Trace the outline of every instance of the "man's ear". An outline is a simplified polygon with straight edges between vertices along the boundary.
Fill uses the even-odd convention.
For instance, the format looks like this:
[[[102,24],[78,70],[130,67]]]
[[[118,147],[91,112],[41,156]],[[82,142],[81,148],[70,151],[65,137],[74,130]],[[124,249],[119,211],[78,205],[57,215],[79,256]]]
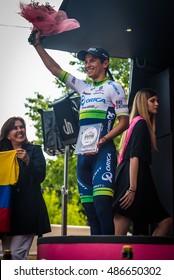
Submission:
[[[109,66],[109,62],[110,61],[106,60],[103,62],[103,66],[106,68],[110,67]]]

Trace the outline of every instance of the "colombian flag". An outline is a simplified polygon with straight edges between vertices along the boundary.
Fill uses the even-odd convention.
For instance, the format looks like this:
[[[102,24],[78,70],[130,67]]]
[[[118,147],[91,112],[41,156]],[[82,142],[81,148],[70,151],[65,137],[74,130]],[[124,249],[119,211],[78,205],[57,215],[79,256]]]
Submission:
[[[18,162],[16,157],[16,153],[15,149],[10,151],[6,151],[0,152],[0,232],[9,232],[10,230],[10,221],[11,213],[12,195],[11,197],[12,185],[13,185],[17,182],[19,174],[19,167]]]

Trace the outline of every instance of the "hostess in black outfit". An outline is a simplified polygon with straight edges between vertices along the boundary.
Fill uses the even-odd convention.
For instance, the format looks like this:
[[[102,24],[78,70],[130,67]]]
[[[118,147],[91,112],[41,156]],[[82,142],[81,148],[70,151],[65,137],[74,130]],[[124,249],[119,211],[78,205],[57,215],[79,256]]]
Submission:
[[[46,207],[41,191],[41,182],[45,179],[46,171],[46,164],[44,156],[40,146],[36,145],[29,144],[25,144],[22,148],[26,150],[30,158],[28,167],[22,160],[18,159],[20,169],[18,182],[13,188],[13,196],[11,228],[11,234],[16,235],[34,234],[40,236],[44,233],[51,232],[50,224]]]
[[[170,216],[169,215],[161,204],[154,183],[152,176],[151,169],[151,142],[149,133],[147,125],[145,120],[139,120],[135,125],[132,132],[130,139],[124,154],[123,160],[120,165],[118,165],[116,173],[115,195],[113,204],[114,212],[129,218],[134,222],[141,222],[148,224],[157,223],[166,218]],[[131,157],[139,157],[139,165],[137,183],[137,188],[134,201],[130,207],[124,210],[120,208],[118,200],[123,196],[125,192],[130,186],[129,172],[130,160]]]

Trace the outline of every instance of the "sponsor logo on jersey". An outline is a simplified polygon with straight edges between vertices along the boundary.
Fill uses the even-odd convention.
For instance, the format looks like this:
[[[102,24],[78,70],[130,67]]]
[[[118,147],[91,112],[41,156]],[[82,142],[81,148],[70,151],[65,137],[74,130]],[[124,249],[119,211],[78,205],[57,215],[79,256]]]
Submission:
[[[85,92],[84,92],[81,94],[87,95],[91,95],[91,93]]]
[[[108,121],[107,128],[107,132],[109,132],[112,128],[113,124],[111,119],[109,120]]]
[[[112,184],[112,178],[113,176],[111,172],[111,153],[109,153],[107,154],[106,163],[106,171],[102,176],[102,180],[111,182]]]
[[[71,84],[75,84],[76,80],[76,79],[77,78],[73,77],[71,82],[73,83]]]
[[[109,111],[107,113],[107,119],[114,119],[115,117],[115,113],[113,113]]]
[[[109,81],[108,84],[112,86],[118,94],[119,96],[120,92],[119,89],[117,87],[115,82],[111,81]]]
[[[104,92],[105,94],[103,86],[100,86],[99,89],[97,88],[98,89],[94,88],[95,90],[94,94],[98,95],[96,94],[102,94],[103,96]]]
[[[127,104],[123,104],[122,100],[118,100],[120,101],[116,101],[116,108],[119,109],[123,108],[127,108]]]
[[[90,105],[88,106],[83,106],[83,109],[89,109],[89,108],[93,109],[97,109],[98,107],[94,105]]]
[[[110,172],[111,170],[111,153],[109,153],[107,154],[106,163],[106,170]]]
[[[110,181],[108,182],[112,183],[112,178],[113,176],[111,172],[105,172],[102,176],[102,180],[106,181]]]
[[[84,106],[85,104],[96,103],[104,103],[105,104],[106,103],[106,99],[98,97],[89,98],[85,98],[85,97],[83,94],[81,100],[81,105]]]

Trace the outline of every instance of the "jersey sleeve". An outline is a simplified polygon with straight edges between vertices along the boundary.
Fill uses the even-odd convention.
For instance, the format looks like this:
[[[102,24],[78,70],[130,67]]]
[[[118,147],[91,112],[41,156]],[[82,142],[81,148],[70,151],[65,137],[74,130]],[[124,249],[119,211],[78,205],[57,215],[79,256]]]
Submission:
[[[116,111],[117,117],[118,117],[122,115],[128,116],[129,114],[128,105],[125,92],[121,85],[113,81],[110,81],[110,84],[112,88],[111,99],[114,105],[115,113]]]
[[[80,94],[85,90],[86,86],[87,83],[85,81],[78,79],[74,76],[67,72],[63,70],[62,69],[61,75],[60,73],[59,79],[67,86],[73,90]]]
[[[59,78],[59,80],[63,82],[65,85],[70,74],[67,72],[63,70],[62,70],[58,78]]]

